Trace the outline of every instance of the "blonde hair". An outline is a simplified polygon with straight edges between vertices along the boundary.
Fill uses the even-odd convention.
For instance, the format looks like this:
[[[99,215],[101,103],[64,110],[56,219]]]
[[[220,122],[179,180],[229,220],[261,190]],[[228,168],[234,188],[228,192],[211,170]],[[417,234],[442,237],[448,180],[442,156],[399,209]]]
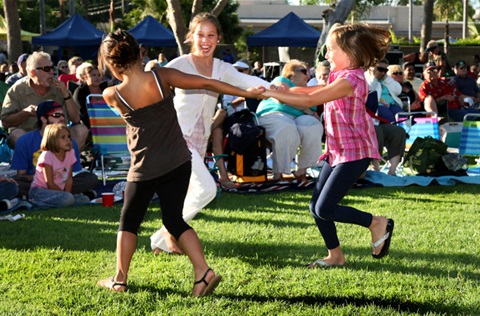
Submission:
[[[360,68],[367,69],[372,66],[376,65],[377,61],[382,60],[390,48],[390,34],[388,31],[381,28],[359,23],[357,24],[343,25],[337,27],[330,31],[328,37],[335,41],[339,48],[349,56],[351,64],[351,68]]]
[[[57,140],[59,135],[62,130],[66,130],[71,139],[70,131],[65,124],[61,123],[54,123],[52,124],[48,124],[45,129],[41,143],[40,149],[43,151],[50,151],[56,153],[60,151],[60,149]]]
[[[83,61],[83,59],[82,58],[78,56],[75,56],[73,57],[68,60],[68,64],[69,68],[73,65],[78,61],[84,62]]]
[[[388,68],[388,72],[387,74],[391,76],[392,73],[395,72],[403,72],[403,70],[401,66],[397,64],[392,64],[394,65],[389,65]]]
[[[302,67],[307,69],[308,72],[308,68],[305,63],[301,61],[296,59],[292,59],[285,64],[282,70],[281,76],[282,76],[289,79],[290,81],[291,77],[295,74],[295,69],[299,67]]]
[[[83,82],[85,82],[85,78],[88,73],[94,69],[97,69],[91,63],[85,62],[76,68],[76,77]]]

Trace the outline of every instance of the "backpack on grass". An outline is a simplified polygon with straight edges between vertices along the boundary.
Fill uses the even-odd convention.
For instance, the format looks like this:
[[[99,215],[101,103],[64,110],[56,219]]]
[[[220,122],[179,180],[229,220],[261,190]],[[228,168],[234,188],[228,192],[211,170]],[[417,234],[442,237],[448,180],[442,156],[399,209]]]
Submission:
[[[466,175],[466,171],[458,168],[458,163],[451,163],[449,167],[445,164],[443,157],[450,157],[447,151],[448,145],[439,140],[435,139],[430,136],[424,137],[426,138],[417,137],[405,157],[405,167],[409,167],[418,173],[418,175],[427,176],[442,176],[447,175],[462,176]]]

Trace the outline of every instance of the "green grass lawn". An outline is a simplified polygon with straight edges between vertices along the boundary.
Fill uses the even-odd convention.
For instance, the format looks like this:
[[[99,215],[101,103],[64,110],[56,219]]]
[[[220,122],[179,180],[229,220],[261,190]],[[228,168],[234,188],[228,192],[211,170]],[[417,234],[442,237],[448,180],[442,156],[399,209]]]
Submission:
[[[339,223],[338,232],[347,261],[345,268],[323,269],[306,269],[306,265],[326,255],[324,243],[308,210],[311,192],[246,195],[224,193],[216,199],[191,222],[202,242],[209,265],[224,278],[212,296],[195,300],[190,294],[193,284],[193,272],[186,256],[163,254],[155,257],[150,250],[150,235],[161,226],[160,211],[157,204],[152,204],[139,235],[138,246],[129,273],[129,293],[112,293],[95,285],[98,280],[115,274],[115,239],[121,205],[106,209],[100,205],[28,212],[25,220],[0,222],[0,315],[480,315],[480,260],[479,255],[480,187],[473,185],[457,185],[449,187],[439,186],[392,188],[373,188],[352,190],[342,203],[395,219],[395,228],[390,255],[380,260],[372,259],[368,229]]]

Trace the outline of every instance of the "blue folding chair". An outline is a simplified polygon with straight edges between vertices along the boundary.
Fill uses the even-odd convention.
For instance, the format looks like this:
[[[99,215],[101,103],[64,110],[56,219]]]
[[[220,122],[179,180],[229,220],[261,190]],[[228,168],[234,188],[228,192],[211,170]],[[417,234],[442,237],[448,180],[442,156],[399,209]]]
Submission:
[[[460,139],[459,153],[463,155],[480,155],[480,114],[468,114],[464,116],[464,117]],[[469,120],[469,118],[475,118],[478,120]]]
[[[440,141],[440,132],[437,113],[433,112],[401,112],[396,114],[396,120],[398,125],[405,129],[407,133],[406,147],[408,150],[417,137],[423,137],[430,136]]]

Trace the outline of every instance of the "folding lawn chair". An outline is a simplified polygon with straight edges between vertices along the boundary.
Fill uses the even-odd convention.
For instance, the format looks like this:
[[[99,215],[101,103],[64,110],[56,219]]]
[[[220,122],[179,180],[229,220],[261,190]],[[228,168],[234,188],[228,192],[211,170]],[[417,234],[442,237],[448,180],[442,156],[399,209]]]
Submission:
[[[459,153],[463,155],[469,155],[480,156],[480,114],[468,114],[464,116],[464,117],[460,139]],[[470,120],[467,118],[475,118],[478,120]]]
[[[401,112],[396,114],[396,120],[398,125],[405,129],[407,133],[406,147],[408,150],[417,137],[423,137],[430,136],[440,141],[440,132],[439,128],[438,117],[435,112]]]
[[[87,110],[90,118],[92,138],[94,144],[93,149],[100,158],[101,172],[103,183],[105,186],[107,175],[106,168],[119,171],[114,174],[119,177],[125,176],[130,164],[130,154],[128,150],[126,136],[126,124],[119,113],[105,102],[102,95],[90,94],[87,98]]]

